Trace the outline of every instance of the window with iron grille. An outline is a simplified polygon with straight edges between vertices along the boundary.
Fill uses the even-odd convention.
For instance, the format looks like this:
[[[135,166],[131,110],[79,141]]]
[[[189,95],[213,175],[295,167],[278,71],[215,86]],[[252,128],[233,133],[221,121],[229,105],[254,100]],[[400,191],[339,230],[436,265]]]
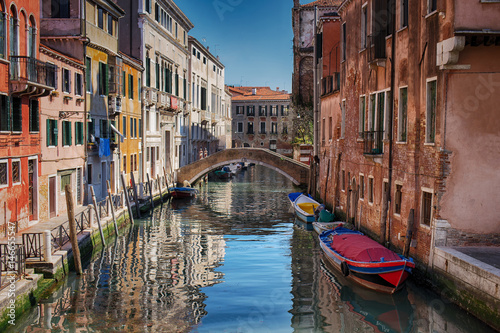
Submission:
[[[12,184],[20,184],[21,182],[21,164],[20,160],[13,160],[12,163]]]
[[[0,186],[7,186],[8,184],[8,162],[7,160],[3,160],[1,161],[0,162]]]
[[[421,209],[422,211],[421,223],[425,225],[430,226],[431,222],[432,212],[432,193],[430,192],[423,191],[422,196],[422,205]]]
[[[396,185],[395,202],[395,214],[401,215],[402,194],[402,185]]]

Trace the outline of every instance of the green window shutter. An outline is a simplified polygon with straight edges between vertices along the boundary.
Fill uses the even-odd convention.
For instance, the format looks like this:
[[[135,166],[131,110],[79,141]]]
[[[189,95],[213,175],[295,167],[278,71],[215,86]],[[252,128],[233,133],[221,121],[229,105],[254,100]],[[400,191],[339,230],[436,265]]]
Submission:
[[[47,147],[50,146],[50,142],[51,134],[50,136],[51,130],[51,123],[50,119],[46,119],[46,143]]]
[[[126,92],[126,83],[125,78],[126,80],[126,74],[124,70],[122,73],[122,95],[125,96]]]
[[[52,130],[54,134],[54,136],[53,145],[57,146],[58,144],[58,124],[57,120],[52,120],[51,132]]]
[[[104,64],[104,94],[107,95],[108,95],[109,91],[109,78],[108,65],[106,64]]]
[[[68,145],[72,145],[72,133],[71,122],[68,122],[67,126],[68,128],[68,136],[69,134],[68,141]]]
[[[142,119],[139,119],[138,123],[139,129],[139,137],[142,138]]]

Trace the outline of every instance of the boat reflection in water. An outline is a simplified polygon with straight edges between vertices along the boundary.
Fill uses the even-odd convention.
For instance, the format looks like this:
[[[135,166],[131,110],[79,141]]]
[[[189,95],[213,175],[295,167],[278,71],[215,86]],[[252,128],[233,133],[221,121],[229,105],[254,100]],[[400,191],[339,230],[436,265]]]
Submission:
[[[348,328],[351,323],[355,323],[356,327],[363,323],[366,328],[371,327],[370,332],[379,332],[394,333],[411,332],[413,325],[413,309],[408,298],[406,287],[392,295],[379,293],[353,284],[335,271],[333,267],[328,263],[322,253],[322,259],[320,262],[320,269],[322,274],[331,281],[333,291],[337,294],[333,296],[342,301],[344,310],[342,314],[344,318],[345,332],[350,332]]]

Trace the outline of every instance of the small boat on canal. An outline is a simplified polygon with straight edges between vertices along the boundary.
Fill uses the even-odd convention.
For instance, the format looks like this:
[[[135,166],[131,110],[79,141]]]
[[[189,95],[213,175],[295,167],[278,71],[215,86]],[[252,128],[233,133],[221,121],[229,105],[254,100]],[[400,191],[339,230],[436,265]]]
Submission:
[[[415,265],[412,259],[403,257],[390,250],[358,231],[350,230],[339,226],[338,228],[322,232],[319,236],[320,245],[329,262],[333,267],[341,272],[346,277],[370,289],[385,293],[392,294],[401,288],[406,280],[412,272]]]
[[[299,196],[303,194],[309,196],[312,200],[312,197],[308,194],[306,194],[302,192],[293,192],[288,194],[288,197],[292,207],[295,201]]]
[[[344,222],[340,221],[336,222],[312,222],[313,228],[318,234],[321,234],[322,232],[334,229],[338,227],[342,227],[344,224]]]
[[[224,166],[222,169],[218,170],[217,169],[214,173],[218,179],[223,179],[223,180],[232,178],[232,173],[228,166]]]
[[[293,201],[293,205],[296,216],[301,220],[307,223],[315,222],[316,219],[315,214],[316,209],[320,204],[309,196],[301,194]]]
[[[195,197],[198,192],[198,190],[190,187],[172,187],[174,188],[169,188],[170,193],[173,199],[180,199],[191,198]]]

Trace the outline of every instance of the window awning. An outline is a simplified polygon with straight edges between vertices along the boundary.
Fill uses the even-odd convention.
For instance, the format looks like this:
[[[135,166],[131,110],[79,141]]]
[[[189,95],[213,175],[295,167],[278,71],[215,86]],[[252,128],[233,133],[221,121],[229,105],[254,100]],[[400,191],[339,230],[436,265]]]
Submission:
[[[118,131],[114,126],[113,124],[110,124],[110,126],[112,130],[113,131],[118,135],[120,136],[121,140],[121,142],[123,142],[125,138],[123,134]]]

